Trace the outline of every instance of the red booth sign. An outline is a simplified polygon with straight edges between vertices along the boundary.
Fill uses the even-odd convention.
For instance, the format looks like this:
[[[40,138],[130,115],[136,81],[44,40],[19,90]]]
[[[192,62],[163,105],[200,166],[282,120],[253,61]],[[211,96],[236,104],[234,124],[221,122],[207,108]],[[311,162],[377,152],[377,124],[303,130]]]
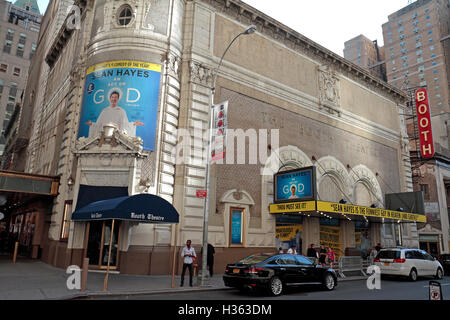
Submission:
[[[430,158],[434,156],[434,147],[432,133],[429,102],[426,89],[420,88],[422,89],[417,90],[415,95],[417,111],[419,131],[420,143],[421,152],[422,158]]]

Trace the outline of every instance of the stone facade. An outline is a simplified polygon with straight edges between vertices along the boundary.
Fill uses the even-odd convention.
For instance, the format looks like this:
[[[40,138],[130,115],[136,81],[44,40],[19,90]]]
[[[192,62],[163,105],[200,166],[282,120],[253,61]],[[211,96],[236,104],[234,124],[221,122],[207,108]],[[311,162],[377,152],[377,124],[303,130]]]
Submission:
[[[72,223],[68,242],[62,245],[59,238],[66,200],[76,201],[80,184],[127,186],[130,195],[145,192],[157,195],[172,203],[181,215],[178,226],[122,223],[119,268],[122,273],[165,274],[170,272],[175,250],[176,266],[180,266],[179,250],[189,238],[199,254],[202,241],[204,198],[196,198],[196,191],[205,188],[206,167],[204,162],[205,142],[193,133],[200,128],[205,132],[208,125],[211,84],[216,67],[228,43],[250,23],[257,25],[257,32],[238,39],[228,53],[218,75],[214,103],[229,100],[229,127],[235,129],[279,129],[279,145],[275,151],[288,169],[314,165],[318,170],[318,189],[322,200],[337,201],[344,196],[356,204],[383,203],[383,193],[411,191],[411,173],[405,145],[407,138],[402,117],[406,95],[356,66],[242,2],[225,0],[113,1],[76,1],[81,8],[81,29],[68,31],[66,21],[51,43],[46,58],[50,68],[45,85],[36,93],[43,98],[42,106],[36,106],[35,127],[31,140],[39,141],[52,124],[62,121],[63,125],[38,153],[30,154],[28,171],[48,173],[50,169],[61,176],[61,186],[54,204],[49,232],[48,261],[59,266],[80,263],[87,248],[85,223]],[[87,139],[77,138],[87,68],[99,63],[118,60],[135,60],[162,65],[155,151],[150,152],[139,149],[139,142],[117,133],[113,142],[105,143],[101,135]],[[219,271],[229,261],[254,252],[275,250],[275,216],[268,213],[268,206],[273,198],[273,173],[281,168],[273,153],[266,152],[266,158],[256,163],[212,165],[211,174],[209,240],[216,248],[216,267]],[[234,207],[244,212],[244,243],[238,247],[230,243],[230,212]],[[304,218],[303,223],[303,245],[312,242],[319,244],[321,227],[317,218]],[[347,221],[341,223],[340,240],[343,249],[355,247],[355,224]],[[196,142],[189,156],[176,154],[181,129],[189,131]],[[371,226],[372,241],[392,246],[394,240],[383,237],[381,224]],[[129,25],[119,25],[118,16],[123,5],[129,5],[133,13]],[[404,240],[411,245],[417,244],[414,225],[409,227]],[[245,142],[246,151],[253,146]]]

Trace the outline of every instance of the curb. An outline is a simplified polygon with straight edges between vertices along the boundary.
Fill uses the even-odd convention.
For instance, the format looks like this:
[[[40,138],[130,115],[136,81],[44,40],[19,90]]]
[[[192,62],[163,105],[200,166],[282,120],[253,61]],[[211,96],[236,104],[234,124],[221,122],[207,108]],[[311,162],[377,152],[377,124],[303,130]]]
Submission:
[[[191,288],[193,289],[188,288],[184,289],[170,288],[157,290],[145,291],[133,291],[103,292],[101,291],[74,295],[69,297],[62,297],[58,299],[64,300],[83,299],[88,299],[91,297],[103,297],[126,296],[131,296],[150,295],[154,295],[168,293],[182,293],[195,292],[212,291],[231,290],[234,288],[224,287],[220,288],[214,287],[207,287],[203,288]]]

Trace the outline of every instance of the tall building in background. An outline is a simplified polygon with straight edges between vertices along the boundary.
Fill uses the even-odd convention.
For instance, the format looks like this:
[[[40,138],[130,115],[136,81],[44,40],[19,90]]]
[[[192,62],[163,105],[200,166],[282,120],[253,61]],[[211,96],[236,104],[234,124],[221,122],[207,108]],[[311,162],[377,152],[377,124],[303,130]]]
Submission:
[[[0,43],[2,44],[0,54],[0,129],[1,133],[0,142],[0,155],[3,155],[5,144],[5,135],[11,119],[20,112],[16,105],[21,100],[21,96],[26,86],[28,71],[32,57],[36,49],[38,36],[42,18],[36,0],[18,0],[13,4],[4,0],[0,0]]]
[[[439,143],[442,147],[449,148],[449,142],[447,128],[450,108],[449,101],[450,97],[449,86],[449,69],[448,60],[449,51],[450,9],[449,0],[419,0],[388,16],[388,21],[382,25],[386,56],[386,63],[388,82],[398,88],[408,91],[413,91],[420,87],[427,88],[432,115],[433,134],[435,143]]]
[[[363,68],[368,69],[372,74],[385,81],[387,80],[386,76],[385,55],[384,48],[378,46],[377,40],[372,41],[362,34],[358,36],[345,42],[344,58],[358,65]]]
[[[418,224],[419,242],[421,248],[426,250],[433,254],[440,254],[448,244],[450,232],[448,210],[450,203],[450,169],[449,133],[450,89],[450,2],[446,0],[419,0],[389,15],[388,21],[382,25],[386,58],[387,77],[390,84],[409,93],[411,98],[409,112],[411,116],[407,121],[407,128],[410,139],[410,148],[412,172],[414,191],[423,191],[427,224]],[[420,148],[416,108],[414,98],[414,92],[420,88],[427,88],[431,114],[431,118],[435,155],[430,159],[423,159],[420,154]]]

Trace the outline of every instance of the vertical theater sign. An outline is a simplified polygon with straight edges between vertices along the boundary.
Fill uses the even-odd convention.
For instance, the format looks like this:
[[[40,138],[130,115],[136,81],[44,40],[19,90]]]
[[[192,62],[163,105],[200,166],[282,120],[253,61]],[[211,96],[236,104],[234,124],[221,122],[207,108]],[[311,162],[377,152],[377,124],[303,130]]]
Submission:
[[[417,112],[419,130],[420,146],[421,154],[422,158],[430,158],[434,156],[434,147],[432,133],[430,111],[429,103],[426,89],[422,88],[417,90],[415,95]]]

